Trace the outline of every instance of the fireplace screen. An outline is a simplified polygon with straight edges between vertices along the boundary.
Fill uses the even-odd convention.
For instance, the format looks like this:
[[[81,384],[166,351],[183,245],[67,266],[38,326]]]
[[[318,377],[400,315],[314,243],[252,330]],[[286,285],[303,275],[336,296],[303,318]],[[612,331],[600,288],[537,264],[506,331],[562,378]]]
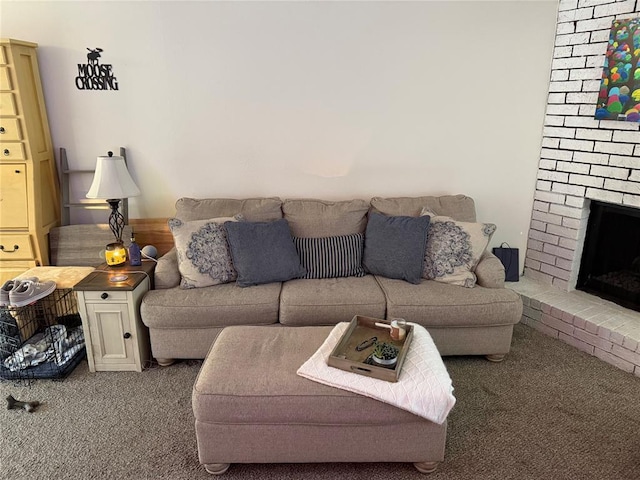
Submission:
[[[578,280],[576,288],[593,294],[633,310],[640,311],[640,209],[592,201]]]

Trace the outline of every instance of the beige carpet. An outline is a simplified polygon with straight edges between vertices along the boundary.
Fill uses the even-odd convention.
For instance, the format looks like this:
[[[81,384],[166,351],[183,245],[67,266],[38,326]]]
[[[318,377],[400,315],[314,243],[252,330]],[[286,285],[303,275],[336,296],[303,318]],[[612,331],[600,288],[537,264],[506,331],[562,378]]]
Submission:
[[[640,379],[520,324],[515,329],[512,351],[503,364],[494,364],[476,357],[446,359],[458,402],[450,414],[446,459],[435,474],[425,477],[408,464],[323,464],[233,465],[221,479],[296,479],[313,480],[342,478],[369,480],[408,479],[562,479],[635,480],[640,478]],[[63,383],[40,379],[27,388],[0,381],[0,399],[10,394],[21,400],[34,399],[44,403],[36,413],[0,408],[0,478],[9,480],[70,479],[132,479],[175,480],[212,479],[198,463],[191,405],[191,390],[200,362],[183,362],[167,368],[152,368],[140,374],[109,372],[90,374],[84,361]]]

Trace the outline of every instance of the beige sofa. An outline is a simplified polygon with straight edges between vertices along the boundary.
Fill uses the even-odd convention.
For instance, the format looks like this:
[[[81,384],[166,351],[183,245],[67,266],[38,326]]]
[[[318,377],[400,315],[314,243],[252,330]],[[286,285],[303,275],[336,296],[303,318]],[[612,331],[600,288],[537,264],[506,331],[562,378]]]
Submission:
[[[495,256],[487,250],[475,269],[477,283],[472,289],[427,279],[415,284],[378,275],[315,279],[296,279],[247,287],[229,283],[201,288],[181,289],[177,256],[175,248],[159,259],[155,274],[155,288],[144,296],[141,308],[142,321],[149,329],[153,356],[162,364],[169,364],[175,359],[204,359],[217,336],[224,327],[234,325],[325,326],[351,320],[354,315],[388,318],[399,317],[426,326],[442,355],[482,355],[499,362],[510,349],[513,327],[521,318],[522,303],[518,294],[504,287],[504,268]],[[278,198],[236,199],[178,199],[175,217],[185,221],[242,215],[247,221],[269,221],[287,218],[292,235],[298,237],[322,237],[365,232],[368,214],[372,211],[386,215],[419,216],[423,209],[464,222],[476,222],[475,204],[472,198],[462,195],[394,198],[375,197],[370,200],[329,201],[305,199],[282,200]]]

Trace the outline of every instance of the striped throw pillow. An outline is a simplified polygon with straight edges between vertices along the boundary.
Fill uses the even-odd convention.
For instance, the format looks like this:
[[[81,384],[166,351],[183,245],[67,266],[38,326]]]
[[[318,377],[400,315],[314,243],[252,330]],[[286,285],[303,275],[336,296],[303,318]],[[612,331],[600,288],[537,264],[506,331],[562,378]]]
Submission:
[[[302,265],[306,268],[308,273],[302,278],[311,279],[330,278],[354,276],[361,277],[366,274],[362,264],[364,237],[363,233],[350,235],[316,238],[293,237]]]

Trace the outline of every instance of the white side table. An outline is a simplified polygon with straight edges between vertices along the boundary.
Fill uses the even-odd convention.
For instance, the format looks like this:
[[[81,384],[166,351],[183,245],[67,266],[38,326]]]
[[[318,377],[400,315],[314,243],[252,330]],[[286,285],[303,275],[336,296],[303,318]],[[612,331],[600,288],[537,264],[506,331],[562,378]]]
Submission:
[[[155,261],[144,261],[140,267],[127,266],[113,268],[104,263],[74,287],[78,301],[78,309],[82,319],[90,372],[103,371],[142,371],[144,364],[150,360],[150,346],[148,329],[143,324],[140,317],[140,306],[143,295],[152,287],[153,272],[155,267]],[[112,281],[118,275],[126,275],[127,279],[120,281]]]

